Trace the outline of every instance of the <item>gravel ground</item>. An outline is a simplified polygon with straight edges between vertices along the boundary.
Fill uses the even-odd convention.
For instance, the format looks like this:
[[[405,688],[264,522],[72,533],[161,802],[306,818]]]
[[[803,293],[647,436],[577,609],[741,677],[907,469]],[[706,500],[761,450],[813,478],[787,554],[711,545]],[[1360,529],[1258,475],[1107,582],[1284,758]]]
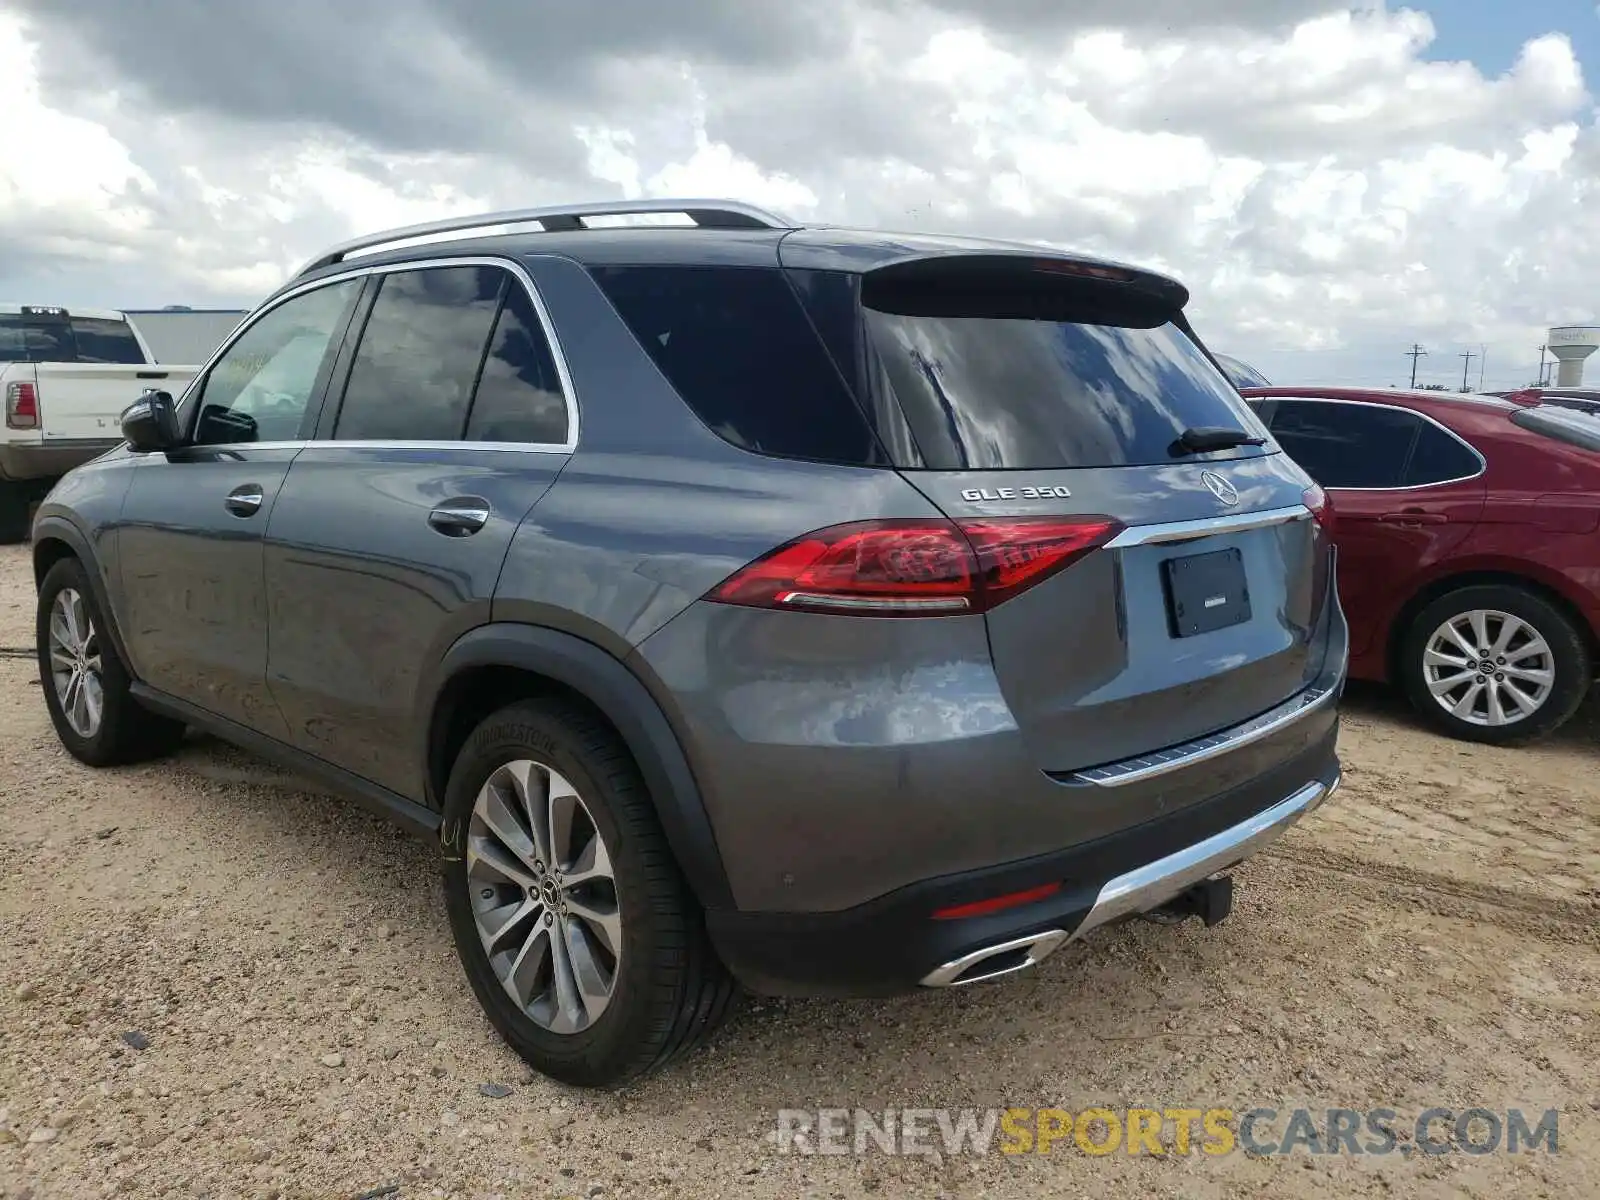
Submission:
[[[1349,701],[1342,747],[1348,783],[1329,806],[1243,869],[1234,918],[1215,929],[1125,925],[1068,948],[1012,984],[871,1003],[749,1002],[710,1049],[619,1094],[588,1095],[531,1076],[482,1019],[453,957],[431,853],[365,813],[213,741],[195,740],[172,762],[97,774],[68,760],[50,731],[30,656],[3,651],[0,667],[0,1197],[614,1197],[1097,1196],[1599,1196],[1600,787],[1595,786],[1600,707],[1592,706],[1554,742],[1523,751],[1473,748],[1422,733],[1386,694],[1359,688]],[[1137,1105],[1391,1108],[1410,1116],[1431,1105],[1561,1111],[1559,1153],[1420,1156],[1088,1156],[1063,1143],[1048,1155],[805,1157],[777,1154],[771,1136],[779,1108]],[[33,597],[25,550],[0,548],[0,648],[31,647]]]

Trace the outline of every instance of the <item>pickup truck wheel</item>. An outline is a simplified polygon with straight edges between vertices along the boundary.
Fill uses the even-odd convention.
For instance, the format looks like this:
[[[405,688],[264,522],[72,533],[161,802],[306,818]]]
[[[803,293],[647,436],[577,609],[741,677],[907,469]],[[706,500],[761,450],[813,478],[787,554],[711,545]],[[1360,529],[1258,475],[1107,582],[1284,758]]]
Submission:
[[[736,987],[710,946],[702,915],[668,848],[642,780],[625,746],[611,729],[590,713],[562,702],[542,700],[517,703],[492,714],[471,734],[455,764],[446,789],[442,846],[448,912],[453,936],[468,979],[492,1024],[536,1071],[571,1085],[606,1088],[647,1072],[698,1044],[719,1026],[731,1007]]]
[[[1574,621],[1545,598],[1515,585],[1478,585],[1461,588],[1433,601],[1414,618],[1402,643],[1400,665],[1408,697],[1421,714],[1445,733],[1467,740],[1495,744],[1527,742],[1549,735],[1571,718],[1586,697],[1593,676],[1588,645]]]
[[[0,480],[0,544],[17,544],[27,540],[31,531],[29,512],[36,490],[24,481]]]
[[[74,757],[91,766],[101,767],[140,761],[170,753],[183,738],[184,725],[144,710],[130,693],[131,678],[109,637],[82,564],[70,556],[53,565],[40,585],[36,621],[36,648],[42,688],[50,716],[61,743]]]

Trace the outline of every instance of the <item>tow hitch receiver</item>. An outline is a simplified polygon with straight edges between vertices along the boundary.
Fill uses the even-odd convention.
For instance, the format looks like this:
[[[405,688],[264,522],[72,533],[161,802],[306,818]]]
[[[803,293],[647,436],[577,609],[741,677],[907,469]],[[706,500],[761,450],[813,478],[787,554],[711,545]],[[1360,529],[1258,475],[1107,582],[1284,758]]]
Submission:
[[[1201,881],[1145,915],[1147,919],[1160,924],[1176,924],[1189,917],[1199,917],[1207,927],[1214,926],[1229,916],[1233,901],[1233,881],[1231,875],[1224,875]]]

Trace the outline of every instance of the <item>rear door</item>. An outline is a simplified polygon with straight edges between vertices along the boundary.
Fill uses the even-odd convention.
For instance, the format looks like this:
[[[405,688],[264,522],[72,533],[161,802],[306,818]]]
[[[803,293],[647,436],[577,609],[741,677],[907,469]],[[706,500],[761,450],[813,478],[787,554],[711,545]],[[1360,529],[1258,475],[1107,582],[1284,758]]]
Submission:
[[[1354,401],[1295,397],[1261,401],[1260,409],[1280,446],[1328,492],[1336,513],[1340,593],[1351,627],[1352,653],[1367,653],[1381,638],[1395,609],[1414,592],[1416,579],[1462,544],[1480,520],[1485,500],[1484,460],[1474,448],[1440,425],[1406,408]]]
[[[867,273],[862,286],[869,377],[877,399],[891,393],[907,420],[920,462],[903,473],[945,512],[964,523],[1002,516],[1112,522],[1102,548],[992,610],[986,617],[995,666],[1005,698],[1042,770],[1066,772],[1147,753],[1241,723],[1300,693],[1320,668],[1325,548],[1302,497],[1309,481],[1266,441],[1266,432],[1187,332],[1179,312],[1094,281],[1011,279],[965,280],[959,260],[945,277],[936,268],[914,281],[893,281],[894,270]],[[1187,431],[1232,430],[1238,445],[1196,454],[1180,444]]]
[[[464,632],[486,621],[511,535],[565,465],[577,435],[569,385],[531,283],[519,267],[496,259],[458,259],[398,266],[373,278],[354,332],[318,423],[318,437],[296,458],[267,530],[266,597],[272,620],[268,680],[297,746],[358,775],[418,800],[422,774],[411,729],[422,671]]]

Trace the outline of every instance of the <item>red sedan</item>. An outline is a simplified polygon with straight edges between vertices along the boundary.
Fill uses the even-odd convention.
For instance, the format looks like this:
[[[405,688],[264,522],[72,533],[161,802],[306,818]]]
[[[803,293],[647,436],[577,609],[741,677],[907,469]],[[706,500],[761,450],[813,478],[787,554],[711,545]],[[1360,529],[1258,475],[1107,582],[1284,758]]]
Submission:
[[[1329,494],[1335,515],[1340,592],[1352,632],[1352,676],[1398,684],[1425,716],[1452,735],[1483,742],[1513,742],[1545,736],[1570,718],[1585,698],[1600,660],[1600,415],[1523,396],[1506,399],[1422,391],[1271,387],[1243,390],[1278,442]]]

